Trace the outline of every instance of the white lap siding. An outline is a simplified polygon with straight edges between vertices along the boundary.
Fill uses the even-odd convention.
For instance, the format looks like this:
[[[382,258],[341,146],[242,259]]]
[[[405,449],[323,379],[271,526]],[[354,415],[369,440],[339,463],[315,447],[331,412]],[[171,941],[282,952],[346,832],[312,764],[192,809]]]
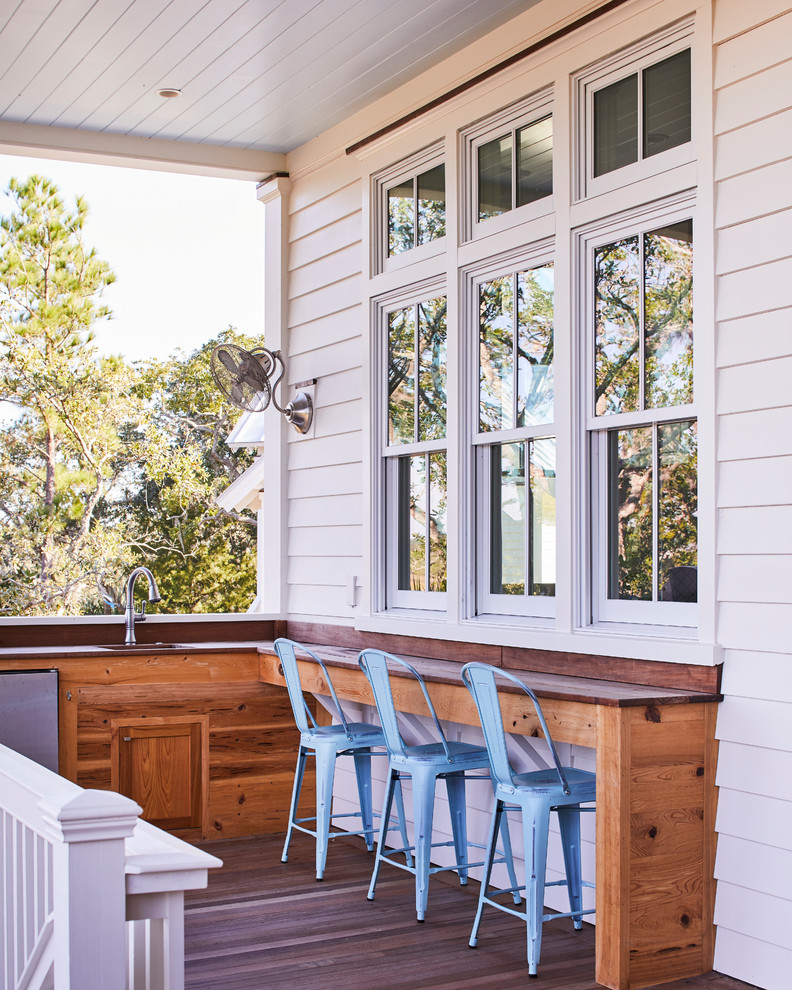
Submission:
[[[715,6],[715,128],[718,433],[719,641],[724,648],[724,701],[717,724],[720,742],[716,922],[716,969],[769,990],[787,990],[792,967],[792,741],[792,453],[792,90],[792,12],[777,0],[718,0]]]
[[[315,423],[311,437],[291,437],[288,464],[288,610],[291,618],[342,621],[352,618],[353,610],[347,602],[347,575],[361,575],[362,531],[362,503],[361,446],[362,410],[361,201],[361,184],[346,171],[329,168],[318,182],[315,176],[295,180],[290,200],[289,239],[289,379],[291,383],[319,378],[315,394]]]

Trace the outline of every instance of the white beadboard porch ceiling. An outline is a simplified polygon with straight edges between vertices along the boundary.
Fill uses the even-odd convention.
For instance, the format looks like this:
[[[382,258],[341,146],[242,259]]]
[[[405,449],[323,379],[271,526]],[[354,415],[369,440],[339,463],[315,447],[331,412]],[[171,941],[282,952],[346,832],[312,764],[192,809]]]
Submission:
[[[538,0],[1,0],[0,5],[0,128],[6,128],[5,145],[53,127],[53,135],[79,134],[191,144],[247,152],[288,152],[533,5]],[[156,91],[166,87],[181,90],[179,98],[163,99]]]

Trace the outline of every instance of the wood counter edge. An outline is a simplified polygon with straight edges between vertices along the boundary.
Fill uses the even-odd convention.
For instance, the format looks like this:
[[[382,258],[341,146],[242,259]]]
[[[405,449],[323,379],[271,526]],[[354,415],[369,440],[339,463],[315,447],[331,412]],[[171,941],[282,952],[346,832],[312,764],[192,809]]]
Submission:
[[[571,675],[505,668],[517,675],[531,687],[538,697],[613,707],[647,707],[718,702],[723,701],[723,694],[679,689],[658,689],[641,684],[579,677]],[[461,684],[458,672],[462,664],[456,661],[412,656],[401,656],[417,669],[428,683]],[[331,667],[351,669],[358,668],[356,649],[305,643],[312,649]],[[270,675],[264,657],[277,657],[273,643],[260,643],[257,650],[261,657],[260,678],[269,683],[283,683],[282,677],[276,680]],[[393,670],[394,676],[409,677],[409,672]],[[504,684],[503,690],[517,692],[517,687]]]

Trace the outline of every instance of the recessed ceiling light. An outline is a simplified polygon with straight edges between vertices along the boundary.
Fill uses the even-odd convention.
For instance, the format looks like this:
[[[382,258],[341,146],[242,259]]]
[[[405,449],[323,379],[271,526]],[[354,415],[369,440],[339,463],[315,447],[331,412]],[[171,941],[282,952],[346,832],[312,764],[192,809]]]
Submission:
[[[171,98],[175,98],[181,95],[181,90],[174,88],[163,88],[157,91],[159,96],[167,99]]]

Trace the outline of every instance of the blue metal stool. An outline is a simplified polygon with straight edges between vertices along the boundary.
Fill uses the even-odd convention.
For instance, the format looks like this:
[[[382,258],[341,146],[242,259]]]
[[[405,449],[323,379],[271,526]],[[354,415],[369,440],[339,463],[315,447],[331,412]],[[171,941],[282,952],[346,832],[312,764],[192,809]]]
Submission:
[[[580,812],[595,810],[580,807],[581,803],[594,802],[596,793],[595,773],[562,766],[535,694],[522,680],[501,669],[477,661],[462,667],[462,679],[474,698],[484,732],[495,786],[495,804],[489,836],[486,865],[469,945],[475,947],[484,904],[488,904],[522,919],[527,923],[527,954],[530,976],[536,977],[540,954],[543,922],[553,918],[572,917],[575,929],[582,928],[582,915],[592,913],[594,909],[582,909],[582,888],[594,886],[581,880]],[[496,676],[519,687],[532,701],[555,766],[542,770],[516,774],[510,765],[496,680]],[[520,911],[493,899],[499,894],[514,894],[514,887],[489,890],[497,833],[507,810],[520,810],[523,824],[526,884],[517,889],[526,893],[526,910]],[[546,883],[546,861],[550,811],[558,812],[567,879]],[[568,889],[570,908],[568,913],[544,913],[544,887],[564,884]]]
[[[376,857],[367,899],[373,900],[380,867],[384,861],[414,874],[416,882],[416,913],[418,922],[424,922],[428,896],[429,875],[445,870],[458,870],[461,884],[467,884],[468,869],[484,863],[468,863],[468,843],[466,825],[465,783],[467,771],[490,769],[486,748],[468,743],[447,741],[422,678],[410,664],[383,651],[368,649],[359,654],[359,663],[371,684],[389,755],[389,774],[381,820],[381,828]],[[388,670],[388,663],[404,669],[418,681],[439,738],[437,742],[411,746],[405,744],[399,730]],[[406,777],[412,778],[415,836],[415,845],[386,851],[389,817],[394,793],[399,794],[400,780]],[[451,815],[453,841],[432,843],[433,814],[437,778],[445,779]],[[430,866],[432,848],[454,845],[456,861],[452,866]],[[507,862],[514,888],[516,884],[506,821],[501,824],[506,857],[497,861]],[[399,863],[393,856],[404,851],[408,856],[413,850],[416,865]],[[519,903],[519,895],[515,894],[515,903]]]
[[[375,815],[372,811],[371,766],[372,747],[384,747],[385,743],[382,729],[374,724],[348,722],[340,704],[325,663],[307,647],[285,638],[279,638],[274,644],[283,670],[296,723],[301,735],[286,837],[281,862],[287,862],[292,831],[296,829],[314,837],[316,841],[316,880],[323,880],[329,839],[340,836],[363,835],[369,852],[373,849]],[[303,696],[296,656],[296,649],[320,666],[340,723],[327,726],[318,726]],[[360,811],[336,815],[331,812],[336,758],[350,755],[354,760],[360,806]],[[297,811],[307,757],[312,755],[316,758],[316,816],[297,818]],[[362,819],[362,828],[358,830],[330,832],[331,819],[350,818]],[[401,793],[396,797],[402,835],[406,847],[407,839]],[[315,828],[305,827],[307,822],[315,822]]]

